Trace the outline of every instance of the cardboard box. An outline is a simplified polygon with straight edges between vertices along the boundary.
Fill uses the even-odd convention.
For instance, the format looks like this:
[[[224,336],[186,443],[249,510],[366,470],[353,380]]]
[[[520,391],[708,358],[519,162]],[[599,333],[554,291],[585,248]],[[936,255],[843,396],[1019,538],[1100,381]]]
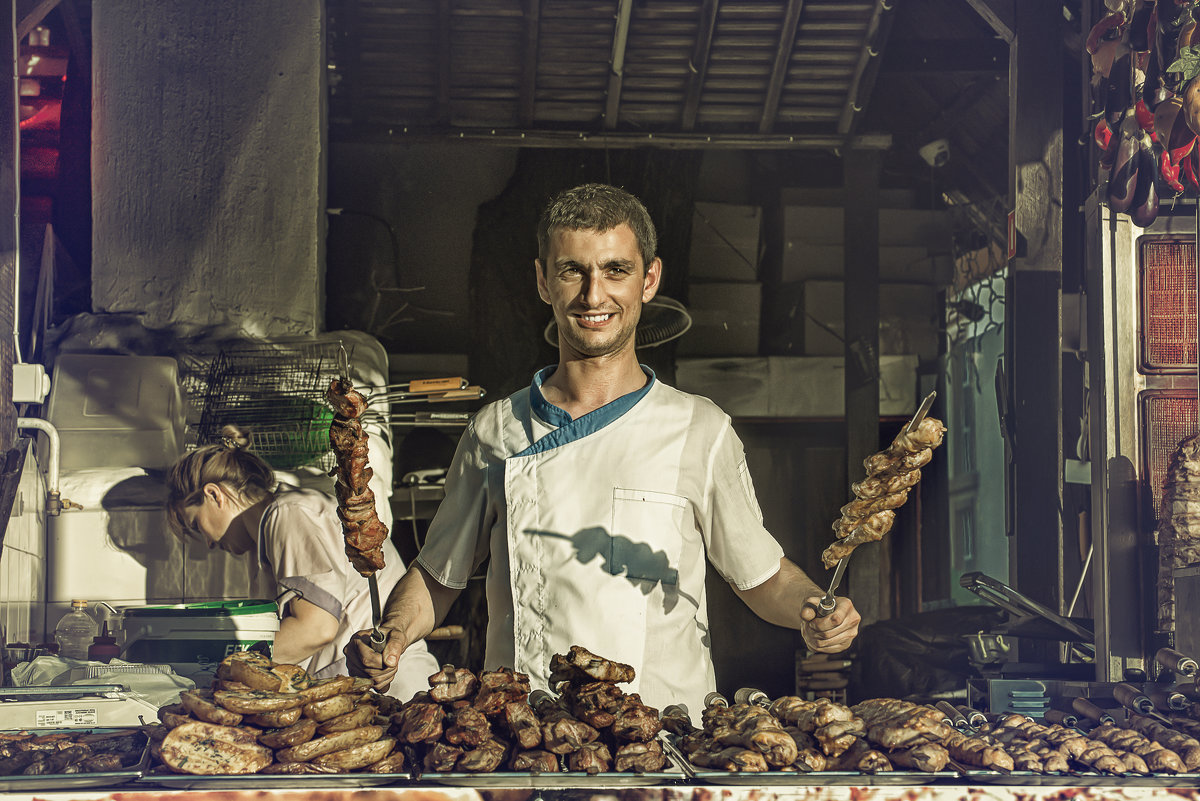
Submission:
[[[770,384],[769,363],[767,356],[750,358],[686,358],[677,360],[675,384],[679,389],[709,398],[731,416],[740,417],[764,417],[769,415]]]
[[[944,211],[912,209],[881,209],[879,226],[880,274],[882,280],[947,283],[952,273],[953,232],[949,213]],[[782,281],[792,281],[813,278],[838,278],[844,274],[844,216],[842,207],[810,206],[785,206],[784,211],[784,238]]]
[[[842,359],[833,357],[773,357],[715,359],[678,359],[676,369],[676,385],[679,389],[709,398],[733,417],[844,418],[844,368]],[[882,416],[910,415],[917,407],[917,371],[919,360],[915,354],[880,357],[880,412]]]
[[[890,355],[912,353],[927,359],[936,358],[938,350],[938,324],[937,295],[934,286],[926,284],[889,284],[880,284],[880,324],[879,351],[881,355]],[[810,356],[842,356],[844,352],[844,320],[843,281],[804,281],[805,335],[804,354]]]
[[[688,272],[692,280],[742,281],[751,282],[758,280],[758,270],[762,214],[761,207],[720,203],[698,202],[694,206]]]
[[[762,288],[758,282],[707,282],[690,284],[688,292],[689,297],[687,308],[693,322],[691,329],[680,338],[677,354],[683,356],[750,356],[758,354]]]

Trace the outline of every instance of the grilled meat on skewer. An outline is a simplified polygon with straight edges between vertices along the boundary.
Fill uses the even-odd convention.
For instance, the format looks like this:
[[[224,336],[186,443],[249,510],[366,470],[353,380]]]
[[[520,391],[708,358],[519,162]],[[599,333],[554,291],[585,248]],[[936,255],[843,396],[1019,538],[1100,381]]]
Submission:
[[[372,474],[368,464],[368,436],[358,418],[366,411],[367,403],[363,395],[355,390],[349,380],[341,378],[332,381],[325,397],[336,414],[330,426],[329,441],[335,455],[336,466],[330,474],[336,476],[335,491],[338,501],[338,512],[343,524],[346,553],[355,569],[364,576],[369,576],[385,566],[381,546],[388,537],[388,527],[377,518],[374,495],[367,486]]]

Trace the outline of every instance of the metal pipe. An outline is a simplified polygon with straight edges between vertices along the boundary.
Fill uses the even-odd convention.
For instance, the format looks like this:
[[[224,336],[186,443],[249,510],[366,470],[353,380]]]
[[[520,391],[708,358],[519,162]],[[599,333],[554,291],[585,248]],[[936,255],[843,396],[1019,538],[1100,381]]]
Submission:
[[[16,422],[17,429],[35,429],[45,434],[49,442],[49,454],[46,471],[47,479],[47,490],[46,513],[51,516],[58,516],[63,506],[61,499],[59,479],[61,446],[59,434],[54,426],[44,419],[19,417]]]

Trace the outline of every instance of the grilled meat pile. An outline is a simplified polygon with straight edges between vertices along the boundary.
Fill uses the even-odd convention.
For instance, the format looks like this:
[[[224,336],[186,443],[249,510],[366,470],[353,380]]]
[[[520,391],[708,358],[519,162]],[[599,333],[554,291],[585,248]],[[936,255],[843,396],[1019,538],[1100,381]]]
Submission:
[[[890,698],[876,698],[848,707],[823,698],[812,701],[786,695],[765,706],[717,703],[703,710],[703,730],[695,730],[686,719],[667,718],[667,729],[679,737],[680,748],[695,766],[714,770],[754,772],[782,770],[879,772],[896,769],[938,773],[952,763],[967,770],[1022,771],[1056,775],[1079,770],[1113,775],[1191,772],[1200,766],[1200,742],[1192,737],[1185,722],[1200,730],[1200,722],[1181,717],[1174,728],[1134,714],[1127,728],[1105,723],[1086,734],[1057,725],[1040,724],[1020,714],[1007,714],[972,731],[953,729],[942,713],[933,707]],[[789,748],[780,732],[791,738],[795,747]]]
[[[560,759],[570,771],[593,773],[616,771],[660,771],[666,762],[657,735],[662,726],[656,710],[641,703],[637,694],[626,694],[615,685],[634,678],[632,667],[612,662],[573,645],[568,654],[555,654],[551,662],[551,678],[559,695],[537,692],[531,700],[528,676],[505,667],[476,676],[467,669],[448,665],[430,678],[430,691],[416,695],[393,716],[393,731],[399,741],[412,749],[413,755],[427,772],[560,771]]]
[[[1160,508],[1157,535],[1159,555],[1157,590],[1158,628],[1164,631],[1175,631],[1175,602],[1174,569],[1200,564],[1200,434],[1183,439],[1171,456],[1164,484]]]
[[[354,389],[348,379],[334,379],[325,395],[335,414],[330,426],[329,441],[335,455],[336,466],[330,473],[336,477],[335,490],[345,541],[345,551],[355,569],[366,577],[385,567],[382,546],[389,536],[388,527],[377,517],[374,494],[368,485],[373,473],[368,464],[368,436],[360,419],[367,408],[366,398]]]
[[[902,430],[888,448],[869,457],[863,463],[868,476],[851,486],[855,499],[841,508],[841,516],[833,525],[837,540],[822,553],[823,563],[830,569],[862,543],[880,540],[893,526],[896,510],[906,501],[909,490],[918,483],[921,477],[920,468],[930,461],[933,449],[941,444],[946,429],[942,422],[934,418],[926,417],[910,432]]]
[[[275,664],[255,652],[234,652],[219,665],[212,690],[197,689],[181,692],[181,703],[159,709],[160,724],[144,727],[154,759],[172,772],[207,775],[262,773],[267,774],[310,774],[354,772],[395,773],[403,770],[404,756],[386,732],[390,698],[373,693],[369,680],[341,676],[314,680],[296,665]]]
[[[27,775],[50,775],[115,772],[131,769],[140,762],[146,743],[146,737],[135,729],[122,731],[104,732],[81,731],[40,734],[25,732],[0,733],[0,776]]]

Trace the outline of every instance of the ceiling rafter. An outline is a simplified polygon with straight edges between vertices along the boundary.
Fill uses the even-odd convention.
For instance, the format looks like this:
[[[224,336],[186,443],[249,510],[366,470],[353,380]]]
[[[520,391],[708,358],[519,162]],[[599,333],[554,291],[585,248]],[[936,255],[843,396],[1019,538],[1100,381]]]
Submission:
[[[537,77],[541,0],[524,0],[524,37],[523,41],[522,74],[519,90],[519,101],[518,118],[522,126],[529,126],[534,122]]]
[[[788,0],[771,74],[767,88],[764,105],[758,128],[759,134],[766,134],[774,129],[784,82],[787,74],[788,63],[794,48],[799,21],[804,5],[804,0]]]
[[[634,0],[620,0],[616,18],[604,116],[604,129],[609,130],[615,129],[618,123],[620,100],[624,69],[625,55]]]
[[[853,134],[855,123],[870,97],[882,60],[883,50],[887,42],[893,16],[890,12],[892,7],[884,0],[879,0],[874,9],[863,39],[863,44],[844,103],[837,130],[840,134],[848,136]]]
[[[18,42],[24,39],[34,28],[38,26],[53,9],[58,6],[60,0],[41,0],[27,12],[20,14],[20,8],[17,9],[19,20],[16,30],[16,37]]]
[[[709,57],[719,9],[719,0],[704,0],[701,7],[699,23],[695,43],[688,66],[689,70],[687,78],[681,123],[682,130],[691,131],[695,129],[703,86],[708,69]]]

